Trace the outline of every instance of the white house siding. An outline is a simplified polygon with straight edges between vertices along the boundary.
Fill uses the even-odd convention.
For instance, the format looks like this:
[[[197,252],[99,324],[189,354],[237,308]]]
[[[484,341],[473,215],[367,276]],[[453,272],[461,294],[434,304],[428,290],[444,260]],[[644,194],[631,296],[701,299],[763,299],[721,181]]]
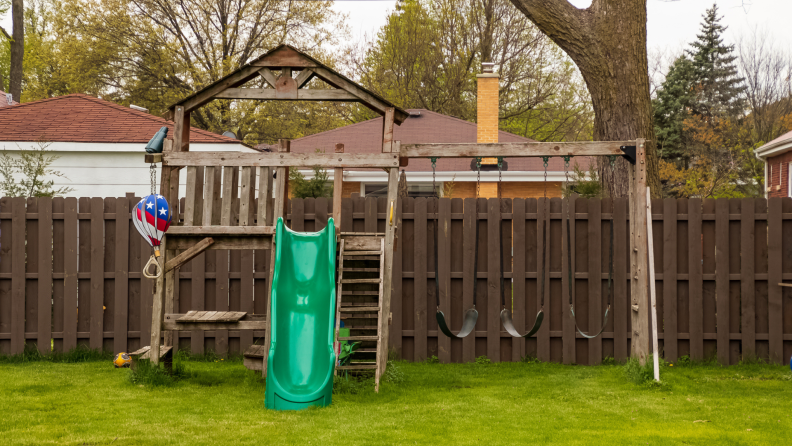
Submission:
[[[131,192],[140,197],[150,192],[149,164],[144,163],[145,144],[80,143],[54,142],[47,147],[48,154],[60,157],[52,163],[51,168],[64,174],[65,178],[54,177],[56,187],[69,187],[75,190],[64,196],[75,197],[122,197]],[[258,152],[241,144],[219,144],[191,143],[190,151],[231,151]],[[19,153],[19,149],[29,149],[37,146],[35,142],[0,142],[0,147],[13,156]],[[186,175],[180,175],[180,196],[184,196],[185,190]],[[157,164],[157,177],[159,183],[161,165]]]

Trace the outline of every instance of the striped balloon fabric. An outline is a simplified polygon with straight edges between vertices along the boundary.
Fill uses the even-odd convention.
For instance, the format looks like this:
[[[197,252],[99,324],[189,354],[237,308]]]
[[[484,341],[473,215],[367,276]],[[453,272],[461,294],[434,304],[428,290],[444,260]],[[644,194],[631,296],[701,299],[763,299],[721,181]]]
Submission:
[[[162,195],[156,194],[145,196],[135,207],[133,214],[133,223],[138,231],[151,246],[155,248],[155,255],[159,256],[159,248],[161,240],[171,223],[171,216],[169,206],[166,199]]]

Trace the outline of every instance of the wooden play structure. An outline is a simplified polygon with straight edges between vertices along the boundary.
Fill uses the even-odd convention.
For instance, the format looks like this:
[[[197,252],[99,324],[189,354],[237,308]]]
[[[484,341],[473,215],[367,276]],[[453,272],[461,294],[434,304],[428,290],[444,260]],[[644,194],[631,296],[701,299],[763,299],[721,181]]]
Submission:
[[[172,106],[169,113],[175,128],[172,142],[167,140],[162,154],[146,155],[146,163],[162,163],[160,194],[171,203],[179,203],[179,182],[183,170],[187,180],[182,223],[175,220],[162,242],[164,273],[156,281],[153,304],[150,346],[135,352],[157,363],[168,355],[174,342],[173,332],[209,330],[266,330],[264,345],[254,345],[247,349],[245,365],[266,375],[270,330],[268,318],[244,308],[239,311],[192,311],[182,314],[174,311],[175,270],[205,250],[271,249],[276,219],[285,216],[288,193],[289,166],[308,168],[318,165],[335,169],[333,215],[338,234],[336,328],[341,320],[354,320],[352,335],[336,339],[362,342],[362,356],[373,355],[372,359],[356,360],[342,368],[350,370],[375,370],[376,387],[387,363],[394,248],[397,249],[396,230],[400,223],[395,215],[399,167],[407,164],[410,158],[550,157],[557,156],[624,156],[632,162],[630,204],[632,353],[643,360],[650,353],[646,219],[646,170],[644,141],[567,143],[422,144],[401,146],[393,137],[393,128],[408,118],[407,113],[307,55],[287,45],[282,45]],[[277,152],[248,153],[230,152],[189,152],[190,112],[215,99],[340,101],[356,101],[383,116],[382,143],[380,154],[346,154],[340,144],[332,154],[291,154],[288,140],[280,140]],[[384,233],[343,233],[338,230],[341,220],[342,170],[351,168],[378,168],[388,172],[386,225]],[[244,84],[260,75],[271,88],[242,88]],[[303,88],[314,78],[321,80],[326,88]],[[242,293],[252,293],[252,280],[242,283]],[[242,262],[253,263],[252,257],[243,257]],[[271,280],[274,264],[271,260],[269,275]],[[268,291],[266,308],[270,308],[270,295]],[[358,273],[369,273],[364,279]]]

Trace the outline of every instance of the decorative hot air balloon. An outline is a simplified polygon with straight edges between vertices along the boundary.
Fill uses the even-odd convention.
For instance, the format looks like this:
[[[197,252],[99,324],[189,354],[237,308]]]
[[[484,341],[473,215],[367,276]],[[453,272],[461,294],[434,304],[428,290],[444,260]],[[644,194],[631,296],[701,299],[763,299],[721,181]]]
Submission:
[[[169,206],[166,199],[161,195],[157,194],[153,194],[144,197],[134,208],[132,219],[135,227],[143,237],[154,249],[154,255],[152,255],[143,272],[146,277],[155,278],[161,275],[162,269],[156,258],[160,257],[160,252],[159,248],[161,240],[171,223],[171,216]],[[147,270],[153,261],[157,268],[156,274],[152,276],[147,274]]]

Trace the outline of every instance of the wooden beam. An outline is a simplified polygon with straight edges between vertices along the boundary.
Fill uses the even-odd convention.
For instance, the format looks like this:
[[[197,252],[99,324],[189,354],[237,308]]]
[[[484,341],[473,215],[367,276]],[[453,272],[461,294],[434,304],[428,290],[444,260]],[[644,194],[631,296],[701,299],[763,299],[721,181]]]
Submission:
[[[317,76],[327,83],[337,88],[342,89],[356,96],[360,102],[380,114],[385,115],[387,109],[392,107],[392,105],[379,98],[339,75],[324,67],[317,67],[312,70]],[[406,120],[409,116],[407,113],[399,109],[395,109],[394,114],[395,121],[400,124]]]
[[[270,167],[260,167],[259,170],[258,206],[257,211],[257,226],[270,226],[275,223],[269,221],[270,219],[272,204],[272,186],[273,180]]]
[[[163,319],[163,325],[166,329],[176,331],[211,330],[225,329],[234,330],[243,330],[247,329],[256,330],[261,330],[266,328],[266,315],[257,315],[247,314],[236,322],[212,322],[198,321],[194,322],[190,321],[182,322],[177,321],[185,314],[173,313],[166,313]]]
[[[201,253],[214,243],[214,241],[211,237],[207,237],[167,262],[165,265],[165,272],[168,272],[186,263]]]
[[[242,99],[265,100],[293,100],[309,101],[360,102],[359,98],[352,94],[342,90],[334,90],[330,89],[324,90],[303,89],[295,90],[293,94],[285,96],[274,89],[248,88],[230,88],[216,95],[216,99]]]
[[[303,87],[305,85],[316,75],[311,69],[302,69],[295,79],[298,89]]]
[[[259,75],[260,66],[244,66],[237,71],[224,78],[221,79],[195,94],[186,98],[170,107],[172,110],[177,106],[182,106],[187,113],[188,113],[215,99],[217,95],[228,88],[238,87]]]
[[[145,156],[144,162],[150,164],[162,163],[162,153],[148,154],[148,152]]]
[[[168,235],[174,236],[185,235],[198,235],[209,236],[213,235],[256,236],[272,236],[275,232],[275,226],[215,226],[207,225],[205,226],[171,226],[168,231]]]
[[[259,73],[264,80],[272,87],[275,88],[276,83],[277,79],[272,71],[268,68],[263,68],[259,70]]]
[[[208,250],[231,250],[254,249],[270,249],[272,245],[272,237],[230,236],[213,236],[214,243],[205,249]],[[170,235],[168,248],[175,250],[184,250],[189,249],[206,237],[201,235],[178,236]]]
[[[376,153],[370,154],[352,153],[336,154],[312,153],[257,153],[235,152],[200,152],[186,153],[173,152],[164,155],[163,160],[163,166],[210,166],[221,165],[227,167],[237,166],[278,167],[290,166],[299,167],[313,167],[318,165],[324,168],[345,168],[349,167],[368,168],[383,168],[398,167],[399,157],[396,153],[388,154]]]
[[[333,209],[333,214],[334,224],[337,233],[340,233],[341,213],[343,186],[343,168],[334,168]],[[335,153],[338,154],[344,153],[344,144],[339,143],[335,145]]]
[[[593,156],[622,155],[621,146],[636,146],[636,141],[622,141],[620,142],[540,142],[518,143],[491,143],[485,144],[471,143],[401,144],[400,157],[419,158],[437,157],[448,158],[499,157],[527,157],[550,156]]]

